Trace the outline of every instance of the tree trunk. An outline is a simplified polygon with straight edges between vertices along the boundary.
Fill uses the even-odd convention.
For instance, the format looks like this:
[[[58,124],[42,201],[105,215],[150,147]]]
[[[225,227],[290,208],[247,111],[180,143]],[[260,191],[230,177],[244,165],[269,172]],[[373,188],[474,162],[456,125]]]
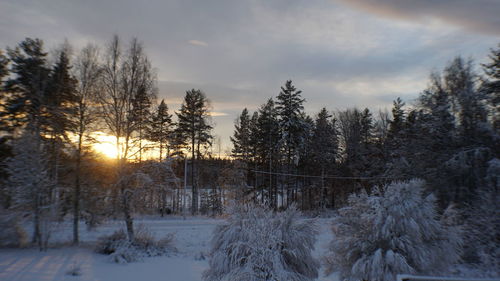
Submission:
[[[73,244],[78,246],[79,242],[79,211],[80,189],[80,182],[81,164],[81,160],[82,138],[82,134],[79,135],[77,155],[76,170],[75,188],[74,193],[74,200],[73,227]]]
[[[195,138],[196,137],[192,136],[192,158],[191,169],[192,197],[192,205],[191,207],[192,215],[196,215],[196,214],[198,210],[198,192],[197,187],[194,180],[195,157]]]
[[[129,241],[134,241],[134,237],[133,220],[130,209],[130,204],[127,192],[122,186],[121,190],[122,196],[123,212],[126,225],[126,228]]]

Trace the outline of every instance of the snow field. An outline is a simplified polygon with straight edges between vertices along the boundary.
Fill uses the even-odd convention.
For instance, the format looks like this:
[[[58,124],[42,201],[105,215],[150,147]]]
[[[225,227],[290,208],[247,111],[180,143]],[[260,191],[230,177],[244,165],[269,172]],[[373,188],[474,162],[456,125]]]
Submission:
[[[82,246],[78,247],[65,246],[71,241],[71,234],[72,226],[70,222],[61,223],[56,228],[51,242],[60,245],[45,252],[40,252],[36,249],[0,249],[0,281],[54,281],[58,280],[85,281],[152,281],[156,280],[169,281],[200,281],[202,273],[208,266],[206,254],[209,250],[210,242],[215,226],[225,221],[219,219],[197,218],[153,218],[135,219],[135,226],[143,224],[159,239],[169,233],[175,233],[174,245],[178,251],[168,256],[146,258],[140,262],[125,264],[116,264],[109,261],[107,256],[101,255],[93,252],[92,245],[100,236],[110,234],[124,226],[123,221],[110,221],[92,231],[87,229],[83,223],[81,227],[81,236]],[[331,238],[329,219],[316,219],[320,230],[314,252],[315,258],[320,258],[324,253]],[[336,280],[335,275],[324,277],[321,270],[319,281]],[[76,266],[80,275],[74,276],[69,274]]]

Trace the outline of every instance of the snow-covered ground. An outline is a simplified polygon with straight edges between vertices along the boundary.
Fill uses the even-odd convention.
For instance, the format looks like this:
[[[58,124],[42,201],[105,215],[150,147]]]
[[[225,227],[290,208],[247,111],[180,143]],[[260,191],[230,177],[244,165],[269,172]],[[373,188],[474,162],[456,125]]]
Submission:
[[[175,246],[179,251],[169,256],[146,258],[140,262],[125,264],[116,264],[108,261],[107,256],[94,253],[91,246],[100,236],[110,234],[116,230],[125,227],[121,221],[111,221],[92,231],[87,230],[82,224],[81,238],[83,246],[77,247],[64,246],[66,242],[71,241],[71,223],[64,223],[59,225],[53,235],[52,240],[59,243],[59,247],[50,249],[46,252],[40,252],[36,249],[0,249],[0,281],[30,281],[34,280],[47,281],[57,280],[120,281],[138,280],[151,281],[157,280],[170,281],[199,281],[203,272],[208,266],[207,260],[203,258],[209,250],[209,243],[215,226],[223,222],[222,220],[203,218],[167,218],[159,219],[139,219],[135,221],[136,225],[144,224],[158,239],[169,233],[175,233]],[[320,230],[315,250],[316,257],[322,256],[331,237],[328,219],[317,219]],[[67,273],[78,266],[81,275],[73,276]],[[319,280],[336,280],[334,276],[324,277],[321,271]]]

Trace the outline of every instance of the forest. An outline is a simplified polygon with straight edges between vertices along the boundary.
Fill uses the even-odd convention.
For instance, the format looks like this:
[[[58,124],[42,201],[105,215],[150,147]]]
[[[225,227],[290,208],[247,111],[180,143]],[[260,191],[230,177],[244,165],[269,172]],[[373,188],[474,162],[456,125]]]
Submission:
[[[307,217],[333,217],[338,226],[333,228],[335,237],[330,249],[335,254],[325,258],[328,271],[355,278],[387,281],[397,273],[431,272],[430,267],[445,267],[460,260],[498,273],[500,265],[500,192],[500,45],[491,49],[487,63],[479,64],[459,56],[450,59],[448,64],[429,74],[428,84],[414,100],[394,99],[391,109],[348,108],[335,110],[336,104],[329,104],[313,115],[306,113],[307,102],[300,88],[300,82],[288,80],[255,111],[243,108],[235,121],[231,154],[223,157],[213,152],[214,140],[209,94],[200,89],[187,89],[180,108],[174,110],[159,93],[156,70],[139,39],[124,40],[115,34],[105,45],[89,44],[78,50],[65,41],[55,51],[47,52],[41,39],[29,38],[0,52],[0,246],[35,245],[44,251],[49,248],[54,222],[72,221],[72,245],[80,244],[81,221],[92,229],[111,219],[123,220],[125,228],[121,235],[130,241],[139,241],[142,232],[134,222],[137,216],[190,216],[231,217],[229,224],[216,229],[209,270],[204,273],[205,280],[314,280],[319,266],[308,253],[315,232],[304,222],[293,224],[298,212]],[[249,238],[242,233],[234,234],[231,229],[243,222],[248,224],[248,231],[276,234],[277,225],[294,229],[289,251],[303,256],[303,267],[291,257],[266,256],[266,249],[285,250],[272,243],[261,248],[268,265],[277,259],[296,265],[277,273],[271,270],[248,279],[238,264],[225,264],[223,253],[246,255],[232,241]],[[396,224],[428,233],[401,253],[385,252],[387,265],[376,272],[367,270],[371,263],[355,256],[372,251],[374,260],[382,253],[351,241],[351,237],[361,237],[373,245],[390,241],[385,231],[368,233],[365,227],[391,229],[396,233],[404,233]],[[100,133],[113,138],[113,158],[96,149]],[[22,230],[17,223],[22,218],[30,222],[32,234]],[[381,218],[396,217],[395,226]],[[258,236],[254,242],[273,238]],[[429,252],[434,258],[423,261]]]

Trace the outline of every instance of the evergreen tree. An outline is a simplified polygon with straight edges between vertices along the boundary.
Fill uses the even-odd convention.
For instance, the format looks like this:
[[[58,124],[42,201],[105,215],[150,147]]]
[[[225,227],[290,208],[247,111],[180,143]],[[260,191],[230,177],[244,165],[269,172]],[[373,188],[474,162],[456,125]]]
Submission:
[[[405,118],[405,113],[403,109],[405,105],[405,103],[399,97],[394,101],[393,102],[392,115],[393,117],[390,123],[389,130],[389,136],[393,139],[395,139],[399,137],[399,133],[400,133],[404,126]]]
[[[48,118],[46,118],[48,109],[47,102],[47,91],[50,71],[46,64],[46,54],[43,50],[43,42],[38,39],[27,38],[14,49],[7,48],[8,55],[11,65],[10,71],[12,75],[6,82],[6,90],[9,94],[6,104],[9,125],[16,129],[21,129],[25,137],[21,137],[20,142],[13,151],[13,157],[8,166],[8,171],[11,176],[9,180],[13,189],[9,194],[29,194],[22,200],[33,213],[34,225],[33,242],[39,243],[39,247],[43,248],[41,227],[42,208],[46,202],[42,203],[42,196],[47,196],[46,159],[42,146],[42,139],[47,131]],[[26,169],[26,165],[34,165],[25,172],[32,173],[23,178],[19,170]],[[17,204],[22,201],[14,198]],[[35,157],[30,161],[28,157]]]
[[[276,109],[278,117],[278,124],[280,135],[280,146],[282,162],[287,173],[298,173],[297,166],[299,162],[300,152],[301,147],[304,143],[305,124],[303,119],[304,101],[301,96],[302,91],[296,89],[291,80],[288,80],[282,88],[281,86],[281,91],[277,97],[276,105]],[[286,199],[286,204],[289,205],[293,196],[294,191],[289,180],[286,187],[287,191],[286,196],[282,195],[282,199]]]
[[[277,209],[278,204],[278,189],[277,184],[274,184],[273,179],[272,172],[276,172],[276,167],[279,162],[278,156],[280,135],[279,130],[278,116],[274,101],[271,97],[267,102],[268,103],[262,105],[258,110],[258,114],[254,114],[253,119],[257,118],[256,123],[255,130],[252,130],[252,139],[254,139],[257,147],[255,148],[257,157],[256,162],[259,162],[261,168],[269,172],[268,179],[264,185],[268,187],[268,194],[270,205]]]
[[[281,145],[284,155],[285,164],[290,168],[297,153],[303,137],[303,124],[301,116],[304,109],[303,104],[305,100],[301,97],[302,91],[296,89],[291,80],[287,80],[284,87],[281,87],[281,91],[277,97],[276,106],[276,110],[278,118],[278,123],[281,136]]]
[[[71,67],[69,57],[69,46],[67,45],[61,48],[58,59],[53,67],[49,77],[46,99],[46,105],[47,109],[46,116],[46,126],[49,130],[45,133],[50,139],[50,159],[49,166],[50,176],[56,193],[59,193],[59,178],[60,160],[63,149],[64,142],[69,141],[68,137],[68,133],[73,130],[76,125],[74,121],[76,110],[77,95],[76,94],[77,81],[71,73]]]
[[[170,155],[170,143],[172,136],[172,125],[173,127],[172,119],[172,115],[168,113],[168,107],[164,100],[162,99],[151,119],[151,123],[149,128],[148,137],[151,141],[157,142],[159,146],[159,159],[161,163],[163,156],[163,149],[166,148],[167,152],[165,159],[167,159]]]
[[[365,108],[361,113],[360,120],[360,126],[362,134],[361,135],[361,140],[363,144],[367,145],[372,141],[373,135],[374,126],[373,121],[373,116],[369,109]]]
[[[31,130],[34,130],[35,134],[40,135],[42,130],[42,123],[47,123],[44,117],[47,110],[46,103],[48,78],[50,73],[49,69],[46,65],[46,58],[47,54],[43,50],[43,42],[39,39],[27,38],[14,49],[6,48],[11,64],[10,72],[13,76],[6,81],[5,90],[10,93],[6,104],[6,108],[9,114],[9,124],[15,128],[20,128],[24,126],[29,126]]]
[[[313,170],[316,171],[315,174],[320,173],[322,177],[327,173],[328,169],[332,167],[335,163],[338,151],[338,134],[335,125],[335,120],[331,114],[324,108],[322,108],[315,118],[311,141],[311,153],[310,157],[312,161],[311,165]],[[322,194],[321,199],[321,205],[326,206],[326,190],[324,178],[321,178],[321,190]]]
[[[192,194],[192,214],[197,214],[198,210],[198,188],[195,182],[195,161],[201,157],[200,148],[201,145],[210,145],[210,141],[212,137],[211,133],[212,127],[209,123],[208,101],[204,93],[200,90],[193,89],[186,92],[186,96],[179,112],[175,112],[178,118],[178,121],[176,130],[182,142],[190,147],[191,153],[191,172]]]
[[[144,132],[148,130],[147,126],[150,125],[146,122],[150,119],[151,114],[150,109],[152,102],[145,89],[142,86],[138,91],[133,99],[132,104],[133,118],[137,128],[139,145],[138,149],[139,157],[139,162],[143,161],[142,160],[142,154],[143,150],[142,141],[144,137]]]
[[[229,138],[233,144],[232,155],[237,159],[244,160],[242,161],[248,162],[251,151],[250,138],[250,125],[251,120],[247,109],[245,107],[242,112],[238,117],[238,118],[235,122],[235,130],[233,136]]]

